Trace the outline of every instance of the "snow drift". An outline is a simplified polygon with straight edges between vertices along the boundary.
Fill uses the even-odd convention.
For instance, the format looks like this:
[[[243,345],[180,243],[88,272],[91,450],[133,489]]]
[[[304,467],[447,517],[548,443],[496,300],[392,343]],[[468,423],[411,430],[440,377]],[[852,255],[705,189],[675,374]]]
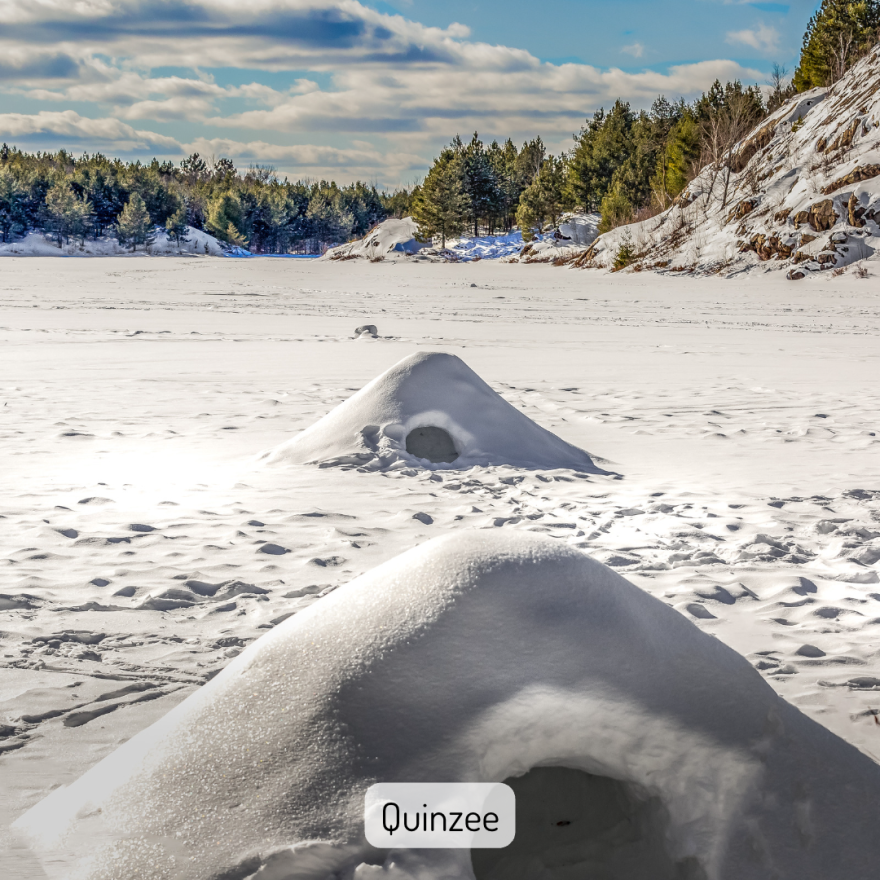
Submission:
[[[756,268],[785,270],[792,279],[865,260],[876,264],[880,238],[880,49],[879,45],[830,89],[816,89],[795,96],[759,125],[738,145],[725,202],[726,169],[704,168],[671,208],[654,218],[607,232],[582,254],[577,264],[610,269],[623,243],[629,243],[637,255],[634,264],[637,268],[729,273]]]
[[[270,462],[319,463],[326,465],[354,465],[375,469],[412,465],[437,468],[464,468],[476,465],[511,465],[546,468],[565,468],[601,474],[588,454],[541,427],[510,405],[457,356],[435,352],[419,352],[403,359],[312,426],[265,456]]]
[[[212,681],[64,789],[58,789],[14,824],[41,858],[49,877],[70,880],[230,880],[465,878],[541,880],[596,876],[644,880],[816,880],[873,876],[880,854],[875,815],[880,789],[879,766],[779,698],[747,661],[673,610],[574,548],[553,539],[521,533],[470,532],[434,539],[357,579],[288,620],[250,646]],[[516,840],[509,850],[471,853],[467,850],[377,851],[363,837],[363,794],[372,782],[510,781],[518,795]]]

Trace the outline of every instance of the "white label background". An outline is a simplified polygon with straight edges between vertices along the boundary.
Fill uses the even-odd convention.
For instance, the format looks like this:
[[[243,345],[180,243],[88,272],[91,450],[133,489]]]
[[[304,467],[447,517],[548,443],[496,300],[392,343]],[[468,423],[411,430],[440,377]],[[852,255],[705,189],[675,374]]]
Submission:
[[[502,783],[378,783],[369,788],[365,796],[365,835],[370,844],[380,849],[417,848],[501,848],[511,844],[515,835],[515,795],[510,787]],[[421,821],[424,813],[428,813],[429,827],[431,813],[443,812],[447,817],[447,829],[452,821],[451,813],[462,813],[457,825],[462,831],[422,830],[412,831],[405,830],[403,822],[405,811],[410,828],[414,825],[416,813]],[[399,806],[399,827],[389,833],[383,825],[383,812],[385,805],[393,802]],[[464,820],[470,812],[480,816],[479,831],[467,831]],[[489,823],[496,831],[485,830],[482,818],[488,813],[494,813],[498,819],[491,818]],[[386,812],[389,825],[395,825],[398,811],[390,808]],[[435,827],[443,827],[438,817]]]

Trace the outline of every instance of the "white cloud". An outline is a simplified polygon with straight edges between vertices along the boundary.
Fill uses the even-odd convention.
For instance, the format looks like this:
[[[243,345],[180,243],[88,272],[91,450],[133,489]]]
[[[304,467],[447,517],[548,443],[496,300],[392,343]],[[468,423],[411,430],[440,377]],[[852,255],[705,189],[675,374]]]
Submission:
[[[466,27],[431,28],[397,15],[384,15],[353,0],[178,0],[162,5],[162,16],[153,0],[0,0],[0,57],[15,70],[4,78],[0,59],[0,90],[25,96],[33,102],[75,102],[79,113],[0,114],[0,138],[26,140],[21,146],[99,148],[106,152],[144,150],[174,158],[200,142],[208,152],[276,164],[283,170],[321,174],[322,163],[337,175],[380,174],[392,183],[396,174],[413,176],[452,135],[479,130],[484,139],[510,136],[519,141],[541,133],[547,143],[567,143],[589,114],[620,97],[638,107],[648,107],[657,95],[693,97],[718,80],[763,81],[765,75],[724,59],[636,72],[543,62],[525,50],[471,41]],[[151,70],[164,67],[192,71],[192,75],[157,76]],[[272,141],[331,142],[332,146],[279,146]],[[642,58],[644,46],[636,42],[621,51]],[[145,131],[151,121],[177,137]],[[769,42],[774,34],[758,29],[754,40]],[[209,73],[223,67],[224,85]],[[302,71],[296,79],[283,77],[287,71]]]
[[[119,120],[107,118],[86,118],[71,110],[58,112],[42,111],[36,114],[9,113],[0,115],[0,137],[7,140],[28,139],[38,136],[54,137],[59,136],[81,143],[101,145],[112,144],[119,150],[177,150],[179,145],[176,139],[148,131],[137,130]]]
[[[730,32],[726,35],[726,42],[733,44],[744,44],[762,53],[772,53],[778,49],[780,38],[780,34],[776,28],[760,23],[756,28]]]

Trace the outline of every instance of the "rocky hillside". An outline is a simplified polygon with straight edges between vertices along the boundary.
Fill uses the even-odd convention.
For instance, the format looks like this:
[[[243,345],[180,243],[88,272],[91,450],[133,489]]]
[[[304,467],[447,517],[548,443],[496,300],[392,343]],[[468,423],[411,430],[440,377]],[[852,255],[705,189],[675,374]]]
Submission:
[[[824,270],[840,270],[855,263],[854,271],[864,273],[869,263],[880,259],[880,52],[879,45],[833,87],[798,94],[742,140],[734,156],[728,181],[726,169],[704,168],[670,209],[646,221],[616,229],[598,238],[593,245],[566,263],[581,267],[638,270],[681,271],[730,275],[745,271],[785,271],[794,281]]]

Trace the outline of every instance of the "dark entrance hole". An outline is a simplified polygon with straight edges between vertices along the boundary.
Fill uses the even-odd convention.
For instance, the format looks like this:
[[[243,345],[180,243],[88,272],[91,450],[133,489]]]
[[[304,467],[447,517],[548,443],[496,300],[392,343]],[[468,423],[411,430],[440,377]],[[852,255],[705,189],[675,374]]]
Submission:
[[[696,860],[675,861],[666,847],[667,813],[660,799],[639,797],[631,786],[616,780],[562,767],[541,767],[533,769],[523,776],[504,780],[516,794],[516,835],[512,844],[502,849],[473,849],[471,855],[476,880],[704,880],[705,875]]]
[[[441,428],[433,426],[424,426],[413,429],[406,437],[406,451],[412,455],[436,463],[449,463],[454,461],[458,458],[459,454],[449,433]]]

